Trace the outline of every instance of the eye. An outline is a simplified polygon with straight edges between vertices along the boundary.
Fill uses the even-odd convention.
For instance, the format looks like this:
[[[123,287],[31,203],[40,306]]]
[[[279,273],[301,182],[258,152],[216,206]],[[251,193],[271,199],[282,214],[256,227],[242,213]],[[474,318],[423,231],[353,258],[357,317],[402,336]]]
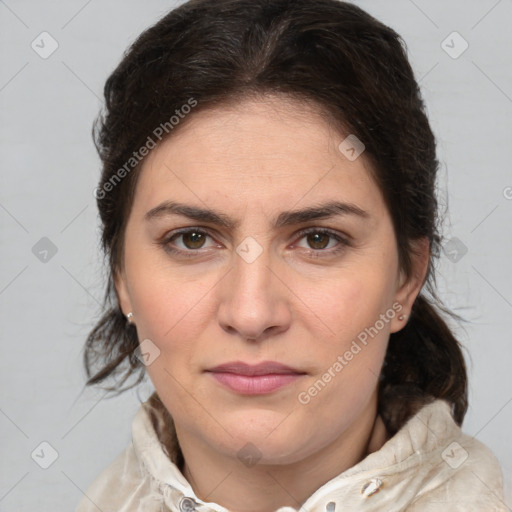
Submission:
[[[300,239],[306,239],[307,247],[301,246],[307,249],[309,253],[313,253],[316,257],[320,256],[324,252],[328,255],[336,254],[349,245],[348,240],[339,234],[328,229],[310,228],[311,229],[303,230],[299,233]]]
[[[193,257],[202,254],[201,248],[205,250],[211,247],[222,247],[217,244],[206,245],[207,238],[214,240],[209,233],[203,229],[194,227],[179,230],[171,233],[158,242],[169,254],[186,257]],[[316,257],[323,257],[335,255],[350,245],[349,241],[338,233],[325,228],[309,228],[298,232],[299,240],[305,239],[307,246],[304,246],[297,243],[295,246],[306,250],[309,256]]]
[[[174,254],[178,254],[186,256],[192,255],[200,249],[205,248],[206,239],[211,237],[207,232],[199,228],[188,228],[173,233],[165,238],[160,242],[164,247],[167,252]]]

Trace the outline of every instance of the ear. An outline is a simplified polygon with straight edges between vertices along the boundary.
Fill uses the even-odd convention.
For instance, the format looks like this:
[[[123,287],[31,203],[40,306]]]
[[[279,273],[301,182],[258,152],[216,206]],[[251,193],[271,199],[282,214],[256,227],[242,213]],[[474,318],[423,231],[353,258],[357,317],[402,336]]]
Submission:
[[[392,320],[390,332],[397,332],[405,326],[410,315],[414,302],[425,282],[427,275],[428,267],[430,259],[430,244],[427,237],[423,237],[413,241],[412,262],[411,276],[407,280],[401,269],[397,290],[396,290],[394,302],[399,303],[402,307]],[[400,321],[401,314],[405,317]]]
[[[123,271],[117,271],[114,276],[114,284],[119,304],[122,311],[125,316],[130,312],[132,312],[132,307],[129,294],[128,289],[126,282],[126,277]]]

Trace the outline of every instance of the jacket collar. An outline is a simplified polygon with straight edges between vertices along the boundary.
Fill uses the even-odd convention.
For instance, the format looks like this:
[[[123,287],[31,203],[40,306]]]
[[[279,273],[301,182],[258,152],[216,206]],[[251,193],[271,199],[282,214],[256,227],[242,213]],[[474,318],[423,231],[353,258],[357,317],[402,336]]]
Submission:
[[[306,500],[300,509],[315,512],[338,512],[349,509],[379,510],[392,504],[407,506],[421,490],[433,484],[432,469],[437,468],[434,479],[436,484],[450,477],[451,467],[443,461],[443,452],[452,444],[452,452],[457,457],[463,457],[465,449],[454,439],[460,439],[461,431],[452,418],[449,405],[444,400],[437,400],[423,408],[405,424],[403,428],[377,451],[368,455],[360,462],[324,484]],[[163,448],[147,411],[143,405],[135,416],[132,427],[133,446],[142,471],[150,475],[155,494],[159,494],[170,509],[182,512],[229,512],[226,508],[212,502],[205,502],[196,496],[191,486],[179,469],[169,458]],[[293,507],[281,507],[275,512],[297,512]]]

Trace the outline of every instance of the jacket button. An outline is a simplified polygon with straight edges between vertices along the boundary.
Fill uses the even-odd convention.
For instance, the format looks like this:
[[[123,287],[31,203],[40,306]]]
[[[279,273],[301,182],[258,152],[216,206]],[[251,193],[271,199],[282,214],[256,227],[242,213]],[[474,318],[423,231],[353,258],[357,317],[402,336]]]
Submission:
[[[179,510],[182,512],[191,512],[195,511],[196,507],[196,502],[192,499],[188,497],[182,497],[179,502]]]
[[[364,484],[361,490],[361,494],[365,495],[367,497],[371,496],[379,491],[381,486],[382,486],[382,482],[380,478],[374,478]]]
[[[326,504],[326,512],[335,512],[336,504],[335,502],[330,502]]]

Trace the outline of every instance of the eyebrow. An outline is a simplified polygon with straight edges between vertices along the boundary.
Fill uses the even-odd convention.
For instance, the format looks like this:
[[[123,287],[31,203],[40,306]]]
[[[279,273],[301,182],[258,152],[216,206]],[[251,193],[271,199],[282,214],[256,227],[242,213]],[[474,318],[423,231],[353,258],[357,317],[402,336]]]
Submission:
[[[309,221],[323,219],[335,216],[344,215],[353,215],[365,219],[370,218],[370,214],[366,211],[351,203],[340,202],[336,201],[331,201],[326,203],[299,210],[286,211],[279,214],[274,223],[275,228],[302,223]],[[208,208],[201,208],[171,201],[166,201],[146,212],[144,217],[147,222],[155,219],[173,215],[180,215],[199,222],[204,222],[218,225],[230,229],[236,229],[240,222],[234,220],[222,213]]]

